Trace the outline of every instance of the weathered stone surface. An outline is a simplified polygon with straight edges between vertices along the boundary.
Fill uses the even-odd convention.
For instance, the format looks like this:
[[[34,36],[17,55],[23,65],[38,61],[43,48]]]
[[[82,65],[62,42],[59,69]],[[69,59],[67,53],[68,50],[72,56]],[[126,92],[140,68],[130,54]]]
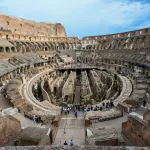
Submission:
[[[1,15],[0,25],[0,29],[3,30],[7,30],[5,31],[17,34],[30,35],[38,36],[51,36],[66,37],[66,33],[65,28],[60,24],[62,23],[45,23],[43,22],[37,23],[31,20],[29,20],[18,18],[13,17],[4,15]]]
[[[132,150],[130,149],[135,150],[149,150],[149,147],[139,147],[123,146],[113,146],[115,147],[109,146],[74,146],[70,147],[56,146],[30,146],[22,147],[19,146],[15,147],[1,147],[0,150],[9,150],[7,149],[11,150],[9,149],[16,150],[69,150],[67,149],[72,150]]]
[[[19,121],[13,117],[12,116],[9,116],[5,117],[0,117],[0,146],[2,146],[6,144],[11,140],[17,136],[20,132],[21,130],[21,126],[20,121]]]

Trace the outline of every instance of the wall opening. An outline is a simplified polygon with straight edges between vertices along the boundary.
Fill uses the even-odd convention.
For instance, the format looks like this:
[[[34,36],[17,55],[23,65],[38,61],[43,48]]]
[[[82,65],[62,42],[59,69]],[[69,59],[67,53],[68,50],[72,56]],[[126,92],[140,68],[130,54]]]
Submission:
[[[6,39],[8,40],[8,35],[6,35]]]
[[[4,48],[2,47],[0,47],[0,52],[4,52]]]
[[[12,52],[15,52],[15,48],[13,47],[11,48]]]
[[[10,48],[8,47],[6,47],[6,52],[10,52]]]
[[[45,47],[45,51],[48,51],[48,49],[49,48]]]

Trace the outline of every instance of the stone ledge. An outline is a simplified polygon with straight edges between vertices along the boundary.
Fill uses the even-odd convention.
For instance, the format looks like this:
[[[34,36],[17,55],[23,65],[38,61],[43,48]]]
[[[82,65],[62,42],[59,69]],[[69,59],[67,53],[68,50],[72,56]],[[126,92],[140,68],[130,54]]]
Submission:
[[[0,150],[69,150],[67,149],[72,150],[131,150],[129,149],[136,150],[149,150],[149,148],[147,147],[139,147],[123,146],[74,146],[70,147],[56,146],[33,146],[19,147],[21,146],[16,147],[12,146],[14,147],[1,147]]]

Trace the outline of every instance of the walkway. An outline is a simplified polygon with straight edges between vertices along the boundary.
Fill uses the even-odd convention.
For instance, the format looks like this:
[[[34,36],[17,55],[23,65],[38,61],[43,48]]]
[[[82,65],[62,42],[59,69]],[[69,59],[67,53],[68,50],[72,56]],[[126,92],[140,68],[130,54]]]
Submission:
[[[75,98],[74,102],[75,104],[79,104],[80,102],[80,95],[81,93],[80,92],[81,88],[80,90],[81,87],[80,86],[76,86],[75,94]]]
[[[63,145],[64,141],[67,141],[68,143],[68,145],[73,137],[75,144],[76,145],[85,145],[85,137],[84,120],[84,115],[81,111],[78,115],[78,118],[77,119],[75,118],[73,113],[71,111],[70,114],[66,115],[62,115],[61,122],[60,120],[60,125],[58,130],[54,144],[55,145]],[[65,134],[64,132],[65,130]]]
[[[122,76],[118,74],[118,75],[120,78],[122,82],[123,86],[122,85],[122,90],[120,94],[114,101],[114,105],[116,106],[119,104],[117,103],[124,102],[126,99],[127,101],[127,99],[130,95],[132,91],[132,84],[128,78],[124,76]]]
[[[23,129],[29,127],[27,126],[37,125],[35,122],[23,116],[23,114],[17,113],[18,114],[14,114],[13,117],[20,121],[21,125],[22,130]]]
[[[113,127],[117,130],[121,132],[122,128],[122,123],[127,121],[128,119],[128,114],[124,112],[124,113],[123,117],[121,117],[111,120],[101,122],[95,123],[93,121],[92,126],[93,128],[97,128],[106,126],[110,126]]]
[[[1,93],[0,91],[0,107],[1,109],[5,109],[13,106],[14,105],[10,102],[8,102],[10,101],[6,99]]]

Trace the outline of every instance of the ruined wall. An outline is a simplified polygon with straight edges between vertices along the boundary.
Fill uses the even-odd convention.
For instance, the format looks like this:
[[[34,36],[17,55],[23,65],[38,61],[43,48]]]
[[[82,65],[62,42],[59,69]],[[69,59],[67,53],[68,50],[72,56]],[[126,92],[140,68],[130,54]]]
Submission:
[[[125,136],[130,140],[133,145],[138,146],[150,146],[150,126],[144,121],[136,117],[130,116],[128,117],[128,121],[123,123],[122,126],[122,131]]]
[[[21,126],[20,121],[19,121],[11,116],[6,116],[8,117],[0,117],[0,146],[2,146],[6,144],[11,140],[17,136],[18,136],[18,135],[21,131]]]
[[[4,30],[5,32],[17,34],[40,36],[44,36],[61,37],[65,37],[67,36],[66,33],[64,26],[61,25],[61,23],[48,23],[42,22],[38,23],[31,20],[29,20],[18,18],[8,16],[4,15],[0,15],[0,30]]]

